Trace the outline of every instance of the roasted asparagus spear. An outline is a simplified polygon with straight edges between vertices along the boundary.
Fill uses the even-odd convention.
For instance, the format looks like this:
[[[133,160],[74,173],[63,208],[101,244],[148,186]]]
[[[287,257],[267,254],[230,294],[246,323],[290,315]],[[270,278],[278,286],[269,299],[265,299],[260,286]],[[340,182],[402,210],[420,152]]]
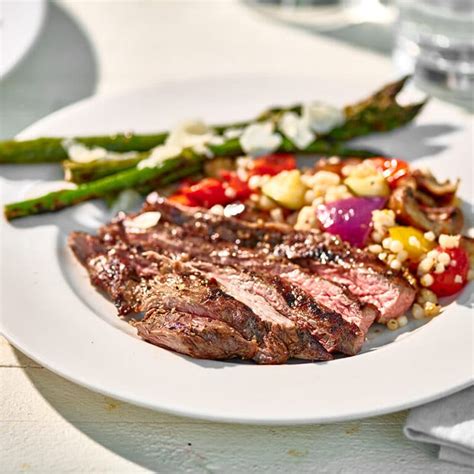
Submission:
[[[399,105],[396,101],[396,96],[403,87],[408,78],[404,78],[384,87],[376,93],[364,101],[345,107],[346,122],[341,126],[334,129],[321,139],[335,141],[345,140],[374,132],[385,131],[402,126],[412,120],[421,108],[423,103],[406,106]],[[19,164],[32,163],[59,162],[68,158],[67,151],[63,146],[64,138],[41,138],[23,141],[11,140],[0,142],[0,164],[13,163]],[[146,135],[140,134],[122,134],[75,138],[76,141],[90,147],[102,147],[110,151],[119,152],[126,152],[131,151],[144,152],[164,143],[168,135],[167,131],[155,134]],[[285,111],[301,112],[303,106],[299,104],[294,106],[272,108],[261,114],[257,119],[258,121],[269,120],[276,122]],[[242,127],[254,121],[223,125],[214,126],[216,133],[223,133],[227,128]]]

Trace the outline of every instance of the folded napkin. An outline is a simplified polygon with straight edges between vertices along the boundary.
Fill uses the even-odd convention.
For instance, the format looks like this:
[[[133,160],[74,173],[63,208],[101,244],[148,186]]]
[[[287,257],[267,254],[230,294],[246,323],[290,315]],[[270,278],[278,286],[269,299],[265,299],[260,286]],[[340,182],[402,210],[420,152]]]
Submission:
[[[446,398],[413,409],[408,416],[404,429],[405,435],[411,440],[439,445],[439,459],[467,466],[474,467],[474,386],[471,387]]]

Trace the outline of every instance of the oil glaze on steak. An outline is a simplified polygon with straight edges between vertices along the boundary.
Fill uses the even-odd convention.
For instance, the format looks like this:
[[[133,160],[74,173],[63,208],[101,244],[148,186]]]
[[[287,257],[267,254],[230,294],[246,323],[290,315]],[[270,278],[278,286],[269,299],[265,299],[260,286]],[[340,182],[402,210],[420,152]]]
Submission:
[[[356,249],[328,234],[309,231],[296,231],[287,226],[275,224],[256,224],[222,216],[217,216],[212,213],[172,204],[153,192],[148,198],[144,210],[156,210],[160,212],[163,220],[178,225],[212,241],[224,241],[244,247],[265,249],[268,253],[289,259],[307,268],[314,273],[345,287],[364,303],[372,304],[379,312],[378,321],[383,322],[403,314],[412,305],[415,295],[415,290],[401,274],[392,270],[372,255],[360,249]]]
[[[134,216],[119,215],[113,222],[102,227],[97,236],[80,233],[71,234],[69,240],[70,247],[89,273],[92,284],[107,294],[116,306],[120,316],[134,315],[132,322],[141,338],[157,345],[194,357],[215,359],[242,358],[265,364],[283,363],[292,358],[315,361],[330,360],[335,352],[353,355],[360,351],[369,328],[377,316],[380,320],[402,313],[410,306],[414,296],[414,290],[402,276],[393,272],[371,256],[326,234],[296,231],[286,226],[271,224],[255,224],[173,204],[152,193],[142,211],[159,211],[162,217],[156,225],[145,228],[129,226]]]
[[[257,249],[245,249],[223,242],[210,242],[200,236],[196,236],[181,227],[168,223],[162,223],[154,228],[141,232],[130,232],[118,222],[105,231],[106,238],[113,239],[113,233],[134,246],[191,259],[191,263],[218,280],[225,286],[232,282],[242,293],[242,288],[247,287],[250,297],[259,291],[268,302],[276,305],[282,299],[286,300],[286,311],[290,311],[294,318],[304,319],[327,350],[331,352],[338,351],[351,355],[358,353],[364,342],[366,334],[376,315],[376,310],[369,305],[362,304],[342,287],[312,274],[299,266],[281,257],[275,257]],[[280,305],[276,311],[282,311]]]
[[[145,317],[135,324],[140,335],[151,342],[195,357],[206,358],[227,358],[232,357],[251,358],[260,363],[283,363],[289,358],[298,358],[308,360],[328,360],[332,357],[311,334],[309,330],[296,324],[271,308],[269,312],[259,311],[258,315],[249,308],[225,292],[216,280],[207,278],[203,273],[188,264],[173,260],[153,252],[141,251],[118,240],[102,239],[81,233],[72,233],[69,239],[70,246],[78,258],[88,271],[93,284],[108,295],[115,302],[120,315],[143,312]],[[209,347],[210,339],[216,347],[211,351]],[[190,339],[194,333],[195,338],[190,345]]]

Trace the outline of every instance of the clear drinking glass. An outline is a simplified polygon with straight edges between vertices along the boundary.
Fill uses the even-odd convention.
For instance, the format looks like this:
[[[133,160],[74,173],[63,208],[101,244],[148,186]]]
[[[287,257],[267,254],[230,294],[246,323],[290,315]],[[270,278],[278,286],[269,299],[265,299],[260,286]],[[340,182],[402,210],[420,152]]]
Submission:
[[[474,0],[397,0],[399,15],[396,40],[394,52],[394,61],[399,70],[404,73],[414,73],[416,84],[427,92],[455,102],[472,110],[474,103]]]
[[[350,25],[368,22],[375,23],[389,23],[394,21],[394,10],[391,6],[394,0],[242,0],[246,3],[250,4],[264,13],[284,22],[310,28],[316,31],[324,31],[337,29]]]

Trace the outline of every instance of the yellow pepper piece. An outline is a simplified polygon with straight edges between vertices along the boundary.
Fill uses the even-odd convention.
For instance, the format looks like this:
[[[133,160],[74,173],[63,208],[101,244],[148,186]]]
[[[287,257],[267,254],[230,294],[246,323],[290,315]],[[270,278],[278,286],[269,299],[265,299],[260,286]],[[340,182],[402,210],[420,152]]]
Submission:
[[[410,259],[417,260],[424,254],[435,247],[435,243],[430,241],[425,238],[423,232],[411,226],[396,226],[389,229],[389,234],[392,239],[401,242]]]
[[[292,170],[290,171],[283,171],[273,177],[263,185],[262,190],[263,194],[272,199],[284,207],[289,209],[296,210],[302,208],[305,203],[304,196],[307,189],[301,179],[301,174],[299,170]]]

